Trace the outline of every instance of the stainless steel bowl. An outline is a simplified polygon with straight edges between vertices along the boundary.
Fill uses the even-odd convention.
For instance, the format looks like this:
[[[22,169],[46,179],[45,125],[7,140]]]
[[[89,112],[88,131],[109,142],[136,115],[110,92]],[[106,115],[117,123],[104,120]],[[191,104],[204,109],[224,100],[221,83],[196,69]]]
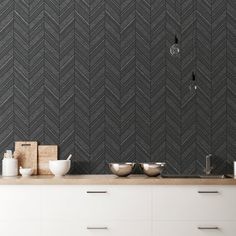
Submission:
[[[135,165],[135,163],[128,162],[126,163],[109,163],[109,167],[112,173],[120,177],[125,177],[129,175],[132,171]]]
[[[140,165],[143,171],[147,176],[152,177],[158,176],[163,170],[166,164],[167,163],[161,162],[151,162],[149,163],[140,163]]]

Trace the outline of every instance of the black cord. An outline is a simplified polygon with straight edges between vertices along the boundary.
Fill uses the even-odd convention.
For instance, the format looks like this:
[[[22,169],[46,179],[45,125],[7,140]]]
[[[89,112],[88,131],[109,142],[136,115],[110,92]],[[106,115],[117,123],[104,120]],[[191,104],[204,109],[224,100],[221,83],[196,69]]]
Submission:
[[[193,71],[192,73],[192,81],[195,81],[196,79],[195,73]]]
[[[178,40],[179,42],[177,35],[175,35],[175,44],[178,44]]]

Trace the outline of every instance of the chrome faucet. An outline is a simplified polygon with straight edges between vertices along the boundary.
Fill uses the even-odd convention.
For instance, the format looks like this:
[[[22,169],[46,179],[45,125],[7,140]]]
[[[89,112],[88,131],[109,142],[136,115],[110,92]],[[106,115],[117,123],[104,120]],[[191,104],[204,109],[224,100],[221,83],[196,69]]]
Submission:
[[[208,154],[207,156],[206,154],[205,161],[205,166],[204,171],[206,175],[210,175],[213,168],[211,165],[211,162],[212,154]]]

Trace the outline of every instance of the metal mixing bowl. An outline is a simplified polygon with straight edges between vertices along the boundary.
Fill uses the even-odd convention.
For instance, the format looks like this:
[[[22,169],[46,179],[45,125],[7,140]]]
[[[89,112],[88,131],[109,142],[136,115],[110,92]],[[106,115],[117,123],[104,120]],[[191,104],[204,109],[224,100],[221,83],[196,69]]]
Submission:
[[[128,162],[126,163],[109,163],[109,167],[112,173],[120,177],[125,177],[129,175],[132,171],[134,169],[135,163]]]
[[[147,176],[152,177],[158,176],[163,170],[166,164],[167,163],[161,162],[151,162],[149,163],[140,163],[140,165],[143,171]]]

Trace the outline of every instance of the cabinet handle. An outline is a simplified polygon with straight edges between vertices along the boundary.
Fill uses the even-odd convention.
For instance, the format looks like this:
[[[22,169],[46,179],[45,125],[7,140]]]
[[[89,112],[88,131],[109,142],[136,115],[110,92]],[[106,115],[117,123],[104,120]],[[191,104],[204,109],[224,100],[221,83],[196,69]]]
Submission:
[[[216,194],[220,192],[218,191],[199,191],[197,192],[201,194],[202,193],[211,193]]]
[[[87,230],[106,230],[109,228],[107,227],[87,227]]]
[[[216,226],[210,226],[202,227],[204,226],[200,227],[202,226],[198,227],[199,230],[217,230],[220,228]]]
[[[102,194],[107,193],[107,191],[87,191],[88,194]]]

